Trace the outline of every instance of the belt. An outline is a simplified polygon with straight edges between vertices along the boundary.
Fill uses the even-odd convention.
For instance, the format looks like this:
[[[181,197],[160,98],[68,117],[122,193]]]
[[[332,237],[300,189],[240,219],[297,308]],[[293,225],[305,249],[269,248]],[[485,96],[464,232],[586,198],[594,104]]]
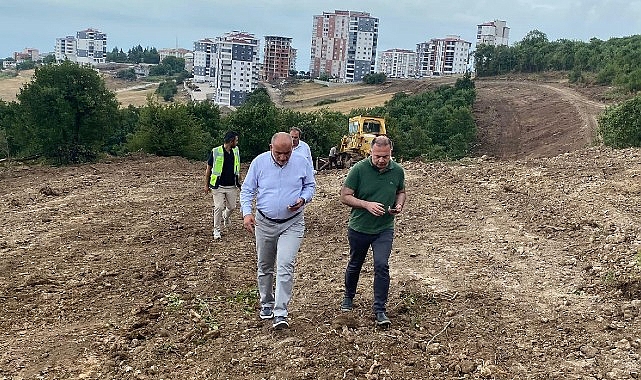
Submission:
[[[294,215],[284,219],[276,219],[268,217],[260,210],[258,208],[258,212],[266,219],[272,222],[280,224],[284,223],[294,218],[300,214],[300,212],[295,214]]]

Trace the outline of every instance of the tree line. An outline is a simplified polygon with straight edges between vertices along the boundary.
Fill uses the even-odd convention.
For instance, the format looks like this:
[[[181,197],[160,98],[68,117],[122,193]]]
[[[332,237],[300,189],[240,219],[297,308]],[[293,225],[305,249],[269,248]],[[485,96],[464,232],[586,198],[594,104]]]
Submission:
[[[211,102],[162,103],[149,96],[145,106],[120,108],[114,93],[107,89],[103,79],[94,70],[67,61],[57,65],[45,65],[37,67],[32,81],[24,86],[15,102],[0,101],[0,147],[4,156],[14,158],[41,157],[58,164],[92,161],[104,154],[119,155],[142,151],[163,156],[181,156],[196,160],[204,160],[212,147],[221,144],[222,136],[229,130],[236,130],[240,135],[241,159],[246,162],[269,148],[269,140],[276,131],[287,131],[295,125],[303,130],[303,138],[310,146],[313,156],[325,156],[331,147],[339,143],[341,138],[347,131],[348,118],[360,114],[386,117],[389,136],[395,141],[395,156],[401,159],[420,157],[427,159],[459,158],[469,153],[475,138],[475,128],[471,110],[475,95],[473,84],[468,75],[454,86],[444,86],[433,92],[413,96],[398,94],[383,106],[370,109],[357,109],[347,114],[326,110],[305,113],[276,107],[263,87],[252,92],[246,102],[228,115],[223,115],[219,107]]]
[[[501,75],[511,73],[535,73],[547,71],[567,71],[572,81],[583,81],[606,85],[613,85],[620,86],[627,91],[634,92],[641,90],[641,35],[617,38],[612,38],[606,41],[594,38],[587,42],[562,39],[555,41],[549,41],[546,34],[537,30],[532,30],[523,39],[512,46],[498,46],[482,45],[478,46],[474,54],[474,63],[476,75],[480,77]]]

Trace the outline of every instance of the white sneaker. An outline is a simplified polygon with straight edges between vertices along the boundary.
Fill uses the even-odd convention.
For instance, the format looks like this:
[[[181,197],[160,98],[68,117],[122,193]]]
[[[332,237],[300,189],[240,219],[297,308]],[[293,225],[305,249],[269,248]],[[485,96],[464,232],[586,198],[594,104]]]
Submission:
[[[221,239],[221,234],[219,229],[214,229],[213,234],[213,238],[216,240]]]

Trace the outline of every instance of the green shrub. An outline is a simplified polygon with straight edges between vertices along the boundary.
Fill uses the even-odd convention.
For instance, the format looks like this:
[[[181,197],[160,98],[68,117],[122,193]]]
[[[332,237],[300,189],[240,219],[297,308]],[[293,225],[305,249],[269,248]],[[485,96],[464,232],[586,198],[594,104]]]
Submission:
[[[616,148],[637,147],[641,147],[641,94],[617,106],[608,108],[599,119],[599,127],[598,132],[602,139],[604,144]]]

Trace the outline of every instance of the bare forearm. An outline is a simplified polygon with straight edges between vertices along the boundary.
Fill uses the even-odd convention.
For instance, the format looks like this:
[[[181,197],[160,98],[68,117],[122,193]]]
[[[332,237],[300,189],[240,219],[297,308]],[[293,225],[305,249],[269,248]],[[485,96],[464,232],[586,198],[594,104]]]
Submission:
[[[366,201],[357,198],[352,194],[341,194],[340,199],[342,203],[348,206],[355,208],[365,208]]]

